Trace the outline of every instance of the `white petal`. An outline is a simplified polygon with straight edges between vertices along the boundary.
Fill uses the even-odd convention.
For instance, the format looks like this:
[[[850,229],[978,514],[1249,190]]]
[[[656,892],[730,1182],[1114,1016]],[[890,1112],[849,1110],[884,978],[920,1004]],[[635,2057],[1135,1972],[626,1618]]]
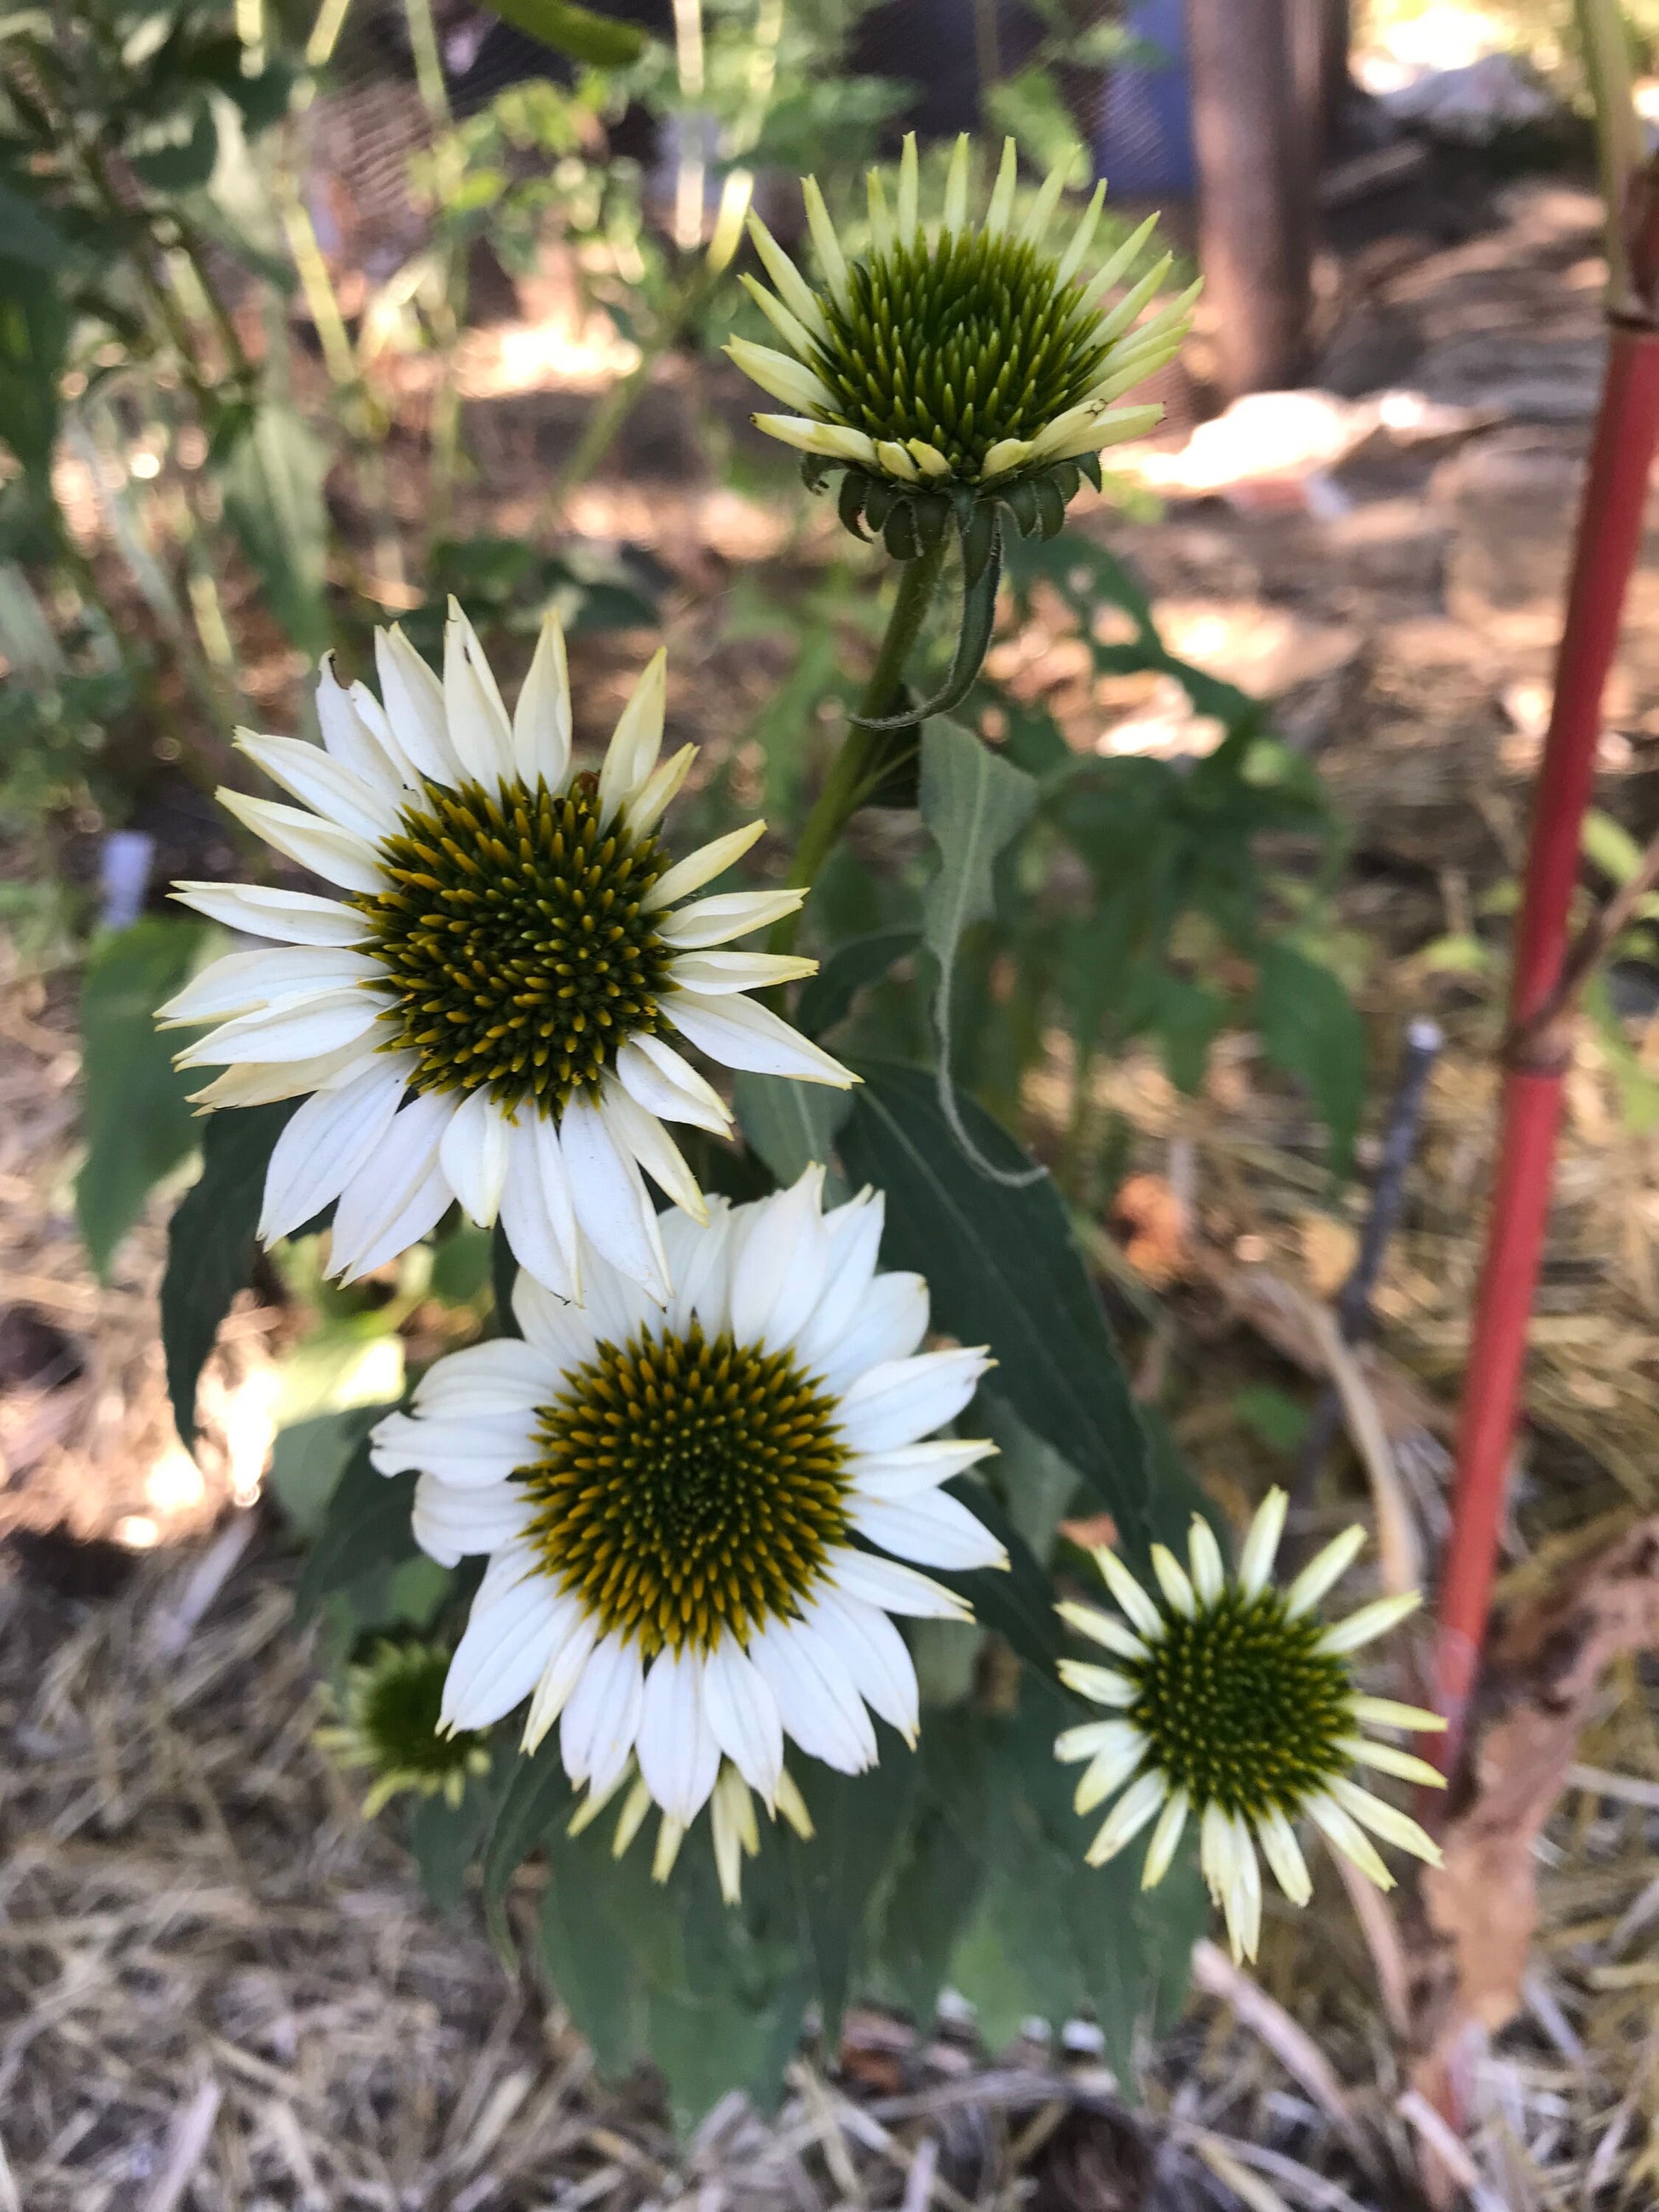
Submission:
[[[868,1705],[914,1747],[920,1723],[920,1694],[914,1664],[903,1639],[884,1611],[830,1589],[817,1594],[807,1611],[810,1622],[825,1637]]]
[[[643,838],[655,827],[683,786],[699,750],[696,745],[687,744],[666,761],[660,763],[623,805],[623,818],[631,836]]]
[[[807,1168],[793,1185],[767,1199],[734,1210],[731,1232],[729,1296],[730,1326],[739,1344],[759,1344],[770,1352],[792,1347],[796,1332],[821,1292],[825,1243],[821,1212],[823,1170],[815,1164]]]
[[[803,195],[810,230],[826,283],[837,307],[845,312],[849,300],[847,264],[816,179],[810,176],[803,180]],[[792,297],[786,292],[786,304],[794,305]]]
[[[1372,1601],[1343,1620],[1323,1629],[1317,1647],[1324,1653],[1338,1656],[1350,1653],[1390,1632],[1419,1607],[1422,1593],[1413,1590]]]
[[[891,215],[887,206],[884,179],[879,169],[872,168],[866,173],[868,215],[872,249],[876,257],[884,259],[890,258],[895,248],[896,238]]]
[[[578,1223],[599,1252],[660,1303],[666,1301],[670,1285],[655,1216],[637,1165],[620,1152],[597,1107],[580,1092],[567,1103],[559,1130],[559,1141]]]
[[[908,131],[903,137],[896,198],[896,225],[899,243],[905,247],[915,242],[919,228],[918,219],[919,173],[915,133]]]
[[[573,721],[564,635],[558,615],[550,609],[542,623],[535,653],[518,699],[513,726],[513,753],[518,774],[533,791],[540,781],[555,792],[562,787],[570,765]]]
[[[771,988],[817,972],[817,961],[798,957],[721,951],[697,951],[680,954],[671,963],[669,974],[674,986],[715,998],[745,991]]]
[[[1127,408],[1108,408],[1096,414],[1062,441],[1056,441],[1041,458],[1052,460],[1073,459],[1139,437],[1155,428],[1164,413],[1161,404],[1152,403]]]
[[[1024,240],[1041,241],[1064,188],[1072,164],[1070,154],[1063,156],[1052,167],[1021,227],[1020,235]]]
[[[821,422],[797,414],[768,413],[757,413],[751,418],[757,428],[798,450],[876,469],[878,465],[874,441],[866,434],[841,424]]]
[[[314,1093],[290,1118],[273,1149],[267,1170],[257,1237],[267,1245],[303,1226],[340,1195],[345,1186],[377,1153],[401,1103],[413,1055],[377,1056],[345,1085]]]
[[[1112,1710],[1127,1710],[1133,1705],[1139,1692],[1134,1682],[1115,1670],[1069,1658],[1063,1658],[1057,1662],[1056,1672],[1063,1683],[1090,1701]]]
[[[1085,1853],[1086,1863],[1092,1866],[1102,1865],[1123,1849],[1156,1814],[1169,1794],[1170,1785],[1164,1774],[1155,1770],[1140,1776],[1119,1798]]]
[[[1280,1809],[1272,1807],[1255,1817],[1255,1832],[1264,1856],[1287,1899],[1298,1908],[1306,1905],[1312,1894],[1312,1882],[1291,1823]]]
[[[537,1749],[574,1692],[598,1640],[598,1627],[592,1619],[575,1606],[562,1634],[555,1644],[534,1688],[520,1744],[521,1751],[529,1754]]]
[[[553,1293],[526,1269],[517,1275],[512,1295],[513,1310],[527,1341],[562,1375],[592,1359],[598,1342],[590,1317],[584,1309]]]
[[[855,1495],[849,1502],[848,1523],[873,1543],[908,1561],[955,1571],[1006,1566],[1008,1555],[1002,1546],[961,1502],[948,1493],[936,1490],[901,1503],[884,1503]]]
[[[994,1455],[998,1448],[989,1439],[960,1439],[952,1437],[932,1440],[902,1447],[887,1453],[854,1455],[848,1462],[845,1472],[853,1489],[866,1497],[890,1501],[907,1499],[936,1488],[938,1485]]]
[[[475,1608],[453,1657],[444,1686],[441,1721],[460,1730],[489,1727],[530,1695],[562,1638],[561,1632],[580,1608],[531,1564],[510,1594],[481,1613]]]
[[[453,787],[460,779],[460,765],[448,738],[442,685],[398,626],[375,633],[377,667],[387,723],[398,747],[421,776]]]
[[[364,780],[320,746],[288,738],[257,734],[244,728],[235,733],[236,746],[264,772],[306,805],[331,822],[375,844],[397,830],[400,809],[387,791]]]
[[[666,944],[684,951],[720,945],[750,933],[797,911],[805,900],[805,889],[787,886],[780,890],[716,894],[663,915],[657,924],[657,933]]]
[[[362,893],[380,891],[387,886],[374,846],[364,838],[320,817],[278,802],[259,799],[222,787],[217,795],[225,808],[269,844],[313,872],[349,890]]]
[[[695,1046],[718,1062],[736,1070],[776,1075],[846,1090],[858,1079],[828,1054],[811,1043],[772,1012],[742,996],[711,999],[678,989],[664,994],[663,1010],[678,1030]]]
[[[1098,183],[1071,241],[1056,267],[1057,287],[1063,287],[1075,276],[1087,254],[1103,204],[1106,191],[1104,182]],[[1156,216],[1146,219],[1126,242],[1128,253],[1124,266],[1135,257],[1156,225]]]
[[[1345,1746],[1349,1757],[1359,1764],[1410,1782],[1421,1788],[1445,1789],[1447,1778],[1424,1759],[1391,1745],[1370,1742],[1362,1738],[1354,1738]]]
[[[514,1337],[501,1337],[449,1353],[434,1362],[415,1386],[412,1402],[419,1412],[447,1417],[506,1414],[536,1408],[556,1391],[562,1370],[539,1345]]]
[[[1130,1729],[1124,1733],[1133,1741],[1114,1741],[1097,1750],[1077,1783],[1073,1801],[1074,1811],[1083,1818],[1100,1806],[1134,1774],[1145,1758],[1146,1747],[1138,1733]]]
[[[1143,1660],[1148,1656],[1146,1645],[1120,1620],[1090,1606],[1068,1601],[1058,1604],[1054,1611],[1070,1627],[1118,1656],[1133,1661]]]
[[[1190,1802],[1186,1790],[1179,1789],[1166,1802],[1149,1844],[1143,1868],[1141,1885],[1143,1890],[1156,1887],[1167,1873],[1188,1820]]]
[[[842,1437],[851,1450],[881,1453],[921,1438],[955,1417],[969,1401],[981,1376],[993,1364],[986,1347],[964,1347],[884,1363],[863,1374],[845,1393],[836,1418]]]
[[[517,1486],[500,1486],[479,1491],[465,1491],[446,1484],[430,1474],[422,1474],[416,1486],[411,1528],[420,1547],[441,1565],[453,1568],[464,1556],[495,1552],[520,1535],[526,1517],[526,1501]]]
[[[942,229],[947,233],[957,233],[965,227],[970,175],[971,142],[969,134],[963,132],[958,135],[952,150],[946,177],[942,214]]]
[[[1006,437],[994,442],[982,457],[980,470],[981,481],[988,482],[1022,465],[1031,458],[1036,449],[1034,441],[1014,437]]]
[[[337,1204],[331,1240],[330,1272],[345,1281],[358,1279],[416,1243],[434,1225],[450,1203],[450,1192],[438,1163],[439,1144],[452,1107],[441,1095],[427,1094],[414,1098],[395,1115],[374,1160],[346,1185]]]
[[[1200,1516],[1194,1516],[1189,1533],[1188,1551],[1192,1582],[1200,1602],[1207,1608],[1217,1605],[1225,1591],[1225,1568],[1219,1545],[1209,1523]]]
[[[1255,1960],[1259,1948],[1261,1906],[1261,1887],[1260,1866],[1249,1828],[1239,1815],[1233,1818],[1235,1855],[1233,1875],[1224,1902],[1224,1914],[1236,1959]]]
[[[641,1284],[622,1272],[585,1238],[581,1239],[584,1300],[582,1316],[598,1340],[622,1346],[642,1333],[656,1334],[664,1319],[660,1302]]]
[[[422,783],[421,773],[395,737],[384,706],[363,682],[355,680],[348,689],[348,701],[359,720],[370,732],[406,793],[418,792]]]
[[[1132,1724],[1121,1719],[1085,1723],[1063,1730],[1054,1743],[1054,1757],[1063,1764],[1092,1759],[1102,1753],[1133,1751],[1138,1758],[1146,1750],[1146,1740]]]
[[[742,1855],[756,1856],[759,1848],[758,1830],[749,1791],[739,1771],[732,1765],[723,1766],[714,1793],[711,1806],[712,1840],[723,1901],[734,1906],[741,1902]]]
[[[370,1457],[378,1472],[389,1475],[411,1470],[433,1474],[454,1488],[480,1490],[507,1482],[534,1457],[537,1418],[531,1407],[484,1416],[476,1413],[456,1416],[388,1414],[374,1428]]]
[[[1291,1619],[1299,1618],[1313,1609],[1353,1563],[1367,1540],[1364,1528],[1355,1524],[1325,1546],[1295,1577],[1284,1595],[1286,1610]]]
[[[356,984],[331,989],[272,1011],[239,1017],[219,1025],[176,1055],[174,1065],[180,1068],[240,1063],[264,1064],[313,1059],[349,1047],[364,1038],[385,1010],[385,1002]]]
[[[733,1640],[727,1638],[718,1644],[704,1662],[703,1705],[708,1724],[719,1746],[746,1782],[758,1792],[769,1808],[774,1803],[783,1761],[783,1731],[776,1700],[763,1675]]]
[[[921,481],[921,472],[905,446],[895,441],[876,441],[876,452],[878,463],[887,475],[902,483],[912,483]]]
[[[812,337],[821,341],[829,336],[829,328],[819,303],[793,261],[757,216],[751,212],[747,224],[763,264],[786,309]]]
[[[1442,1850],[1415,1820],[1368,1790],[1341,1777],[1330,1782],[1330,1794],[1342,1808],[1373,1833],[1434,1866],[1442,1864]]]
[[[486,1088],[467,1092],[453,1112],[441,1141],[440,1163],[450,1188],[469,1218],[480,1226],[489,1227],[495,1218],[507,1170],[511,1131],[505,1117]]]
[[[1219,1805],[1212,1802],[1204,1807],[1200,1818],[1200,1867],[1212,1900],[1223,1902],[1233,1881],[1236,1843],[1230,1817]]]
[[[1094,1550],[1091,1555],[1110,1593],[1134,1627],[1151,1642],[1160,1639],[1165,1631],[1165,1621],[1153,1600],[1115,1553],[1103,1546]]]
[[[1017,155],[1014,139],[1006,137],[983,226],[985,232],[994,237],[1006,230],[1011,220],[1017,176]]]
[[[1237,1583],[1245,1597],[1258,1597],[1267,1587],[1282,1534],[1288,1507],[1288,1494],[1276,1486],[1270,1490],[1255,1514],[1240,1554]]]
[[[1183,1618],[1193,1619],[1197,1610],[1196,1597],[1192,1585],[1185,1571],[1167,1547],[1159,1543],[1151,1547],[1150,1559],[1156,1577],[1172,1610]]]
[[[614,1073],[623,1090],[643,1109],[659,1117],[688,1122],[722,1136],[729,1131],[732,1116],[717,1093],[678,1055],[656,1038],[636,1038],[627,1041],[617,1052]]]
[[[641,904],[646,911],[658,914],[726,872],[764,834],[765,822],[757,821],[734,830],[692,852],[665,872],[650,889]]]
[[[528,1101],[508,1129],[507,1162],[499,1201],[500,1219],[512,1251],[523,1269],[561,1298],[580,1296],[579,1250],[574,1205],[558,1130]]]
[[[836,406],[835,397],[822,380],[810,367],[790,355],[736,337],[726,343],[724,350],[743,373],[771,396],[798,412],[835,412]]]
[[[609,823],[647,781],[656,764],[662,741],[665,702],[665,652],[659,648],[641,675],[615,728],[601,768],[599,791],[602,822]]]
[[[1359,1826],[1348,1813],[1327,1795],[1315,1794],[1304,1800],[1302,1809],[1329,1841],[1381,1890],[1387,1891],[1395,1887],[1395,1878]]]
[[[500,691],[476,632],[454,597],[449,599],[444,640],[445,653],[442,690],[448,741],[465,776],[493,791],[514,776],[515,766],[511,728]]]
[[[384,975],[380,962],[371,955],[349,948],[289,945],[230,953],[211,962],[173,997],[155,1009],[159,1026],[182,1026],[280,1007]]]
[[[561,1730],[561,1754],[567,1774],[574,1784],[586,1783],[596,1794],[605,1794],[621,1772],[635,1748],[643,1702],[643,1677],[637,1650],[614,1632],[604,1638],[595,1648],[563,1712]]]
[[[674,1205],[699,1223],[708,1221],[708,1208],[695,1176],[657,1116],[637,1103],[621,1082],[608,1080],[599,1097],[599,1111],[617,1147],[642,1167]],[[664,1281],[668,1280],[665,1255],[663,1262]]]
[[[812,358],[814,342],[807,326],[749,273],[740,271],[739,281],[786,344],[804,362]]]
[[[398,764],[388,755],[372,723],[361,714],[350,691],[340,684],[331,651],[322,655],[314,702],[327,753],[391,805],[394,817],[406,802],[407,793]]]
[[[707,1337],[714,1338],[728,1331],[730,1254],[734,1210],[718,1194],[708,1197],[709,1219],[700,1226],[676,1210],[662,1218],[660,1225],[674,1288],[665,1319],[668,1328],[683,1335],[696,1320]]]
[[[877,1763],[878,1753],[872,1726],[851,1676],[823,1636],[802,1622],[774,1622],[751,1641],[748,1654],[774,1693],[785,1731],[807,1753],[842,1772],[858,1773]]]
[[[798,1354],[804,1364],[814,1369],[830,1359],[856,1323],[873,1282],[884,1219],[884,1197],[867,1188],[824,1217],[826,1279],[819,1302],[798,1338]]]
[[[301,1060],[232,1066],[190,1097],[203,1110],[267,1103],[341,1085],[380,1060],[373,1032],[367,1039],[340,1048],[337,1051]]]
[[[249,934],[282,939],[294,944],[343,947],[359,944],[368,933],[362,915],[337,902],[313,894],[258,886],[204,881],[181,881],[173,887],[176,901],[231,928]]]
[[[1350,1711],[1355,1721],[1369,1725],[1427,1732],[1444,1732],[1449,1725],[1445,1717],[1425,1709],[1386,1698],[1357,1694],[1351,1701]]]
[[[825,1580],[846,1594],[879,1607],[888,1613],[911,1617],[965,1620],[972,1620],[971,1607],[954,1592],[896,1561],[848,1547],[834,1547],[827,1555]]]
[[[704,1706],[702,1660],[700,1655],[665,1650],[658,1655],[646,1677],[635,1751],[641,1773],[659,1806],[684,1826],[689,1826],[712,1792],[719,1770],[720,1749],[708,1723]]]

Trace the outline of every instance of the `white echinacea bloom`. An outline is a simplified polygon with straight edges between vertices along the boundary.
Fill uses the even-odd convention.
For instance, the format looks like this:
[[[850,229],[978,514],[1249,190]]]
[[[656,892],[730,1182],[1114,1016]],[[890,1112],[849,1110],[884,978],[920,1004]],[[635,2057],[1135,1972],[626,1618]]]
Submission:
[[[1057,1607],[1063,1620],[1113,1655],[1110,1667],[1064,1660],[1059,1672],[1069,1686],[1115,1717],[1063,1732],[1054,1747],[1062,1761],[1089,1761],[1075,1794],[1079,1814],[1117,1798],[1086,1856],[1091,1864],[1105,1863],[1157,1817],[1143,1871],[1144,1888],[1163,1880],[1189,1817],[1198,1817],[1201,1867],[1212,1899],[1224,1912],[1235,1959],[1257,1954],[1262,1895],[1257,1845],[1292,1905],[1306,1905],[1312,1886],[1291,1823],[1304,1815],[1368,1878],[1386,1891],[1394,1880],[1366,1832],[1437,1865],[1440,1850],[1419,1823],[1350,1778],[1356,1764],[1430,1787],[1443,1778],[1422,1758],[1365,1737],[1363,1729],[1439,1731],[1444,1720],[1424,1709],[1359,1692],[1352,1679],[1349,1656],[1401,1623],[1421,1601],[1417,1591],[1375,1601],[1334,1625],[1322,1626],[1314,1608],[1358,1557],[1365,1535],[1355,1526],[1328,1545],[1282,1592],[1268,1581],[1287,1511],[1285,1493],[1274,1488],[1256,1512],[1231,1582],[1213,1531],[1195,1516],[1189,1540],[1189,1571],[1163,1545],[1151,1549],[1161,1604],[1107,1548],[1092,1554],[1124,1619],[1074,1602]]]
[[[483,1553],[489,1559],[444,1687],[443,1725],[485,1729],[528,1698],[522,1746],[532,1751],[557,1721],[563,1767],[595,1808],[638,1769],[623,1819],[625,1843],[653,1802],[671,1825],[666,1858],[730,1767],[714,1809],[724,1884],[754,1823],[748,1790],[793,1821],[800,1807],[783,1768],[786,1740],[841,1772],[859,1773],[878,1761],[872,1711],[911,1741],[920,1725],[917,1676],[891,1615],[971,1619],[964,1601],[923,1571],[1006,1565],[1003,1547],[941,1483],[989,1455],[993,1443],[934,1435],[965,1407],[990,1362],[983,1348],[920,1352],[930,1313],[927,1283],[916,1273],[876,1271],[884,1205],[871,1190],[823,1214],[820,1167],[786,1190],[743,1206],[711,1198],[707,1225],[671,1215],[663,1230],[677,1291],[664,1310],[600,1254],[586,1255],[586,1307],[566,1306],[521,1273],[513,1301],[524,1340],[492,1341],[441,1358],[416,1386],[411,1414],[392,1413],[374,1431],[373,1462],[387,1475],[417,1469],[413,1527],[421,1547],[444,1565]]]
[[[659,1301],[671,1289],[659,1225],[641,1170],[695,1220],[705,1218],[704,1199],[665,1121],[727,1133],[731,1113],[684,1054],[689,1045],[722,1066],[846,1087],[851,1074],[746,993],[813,972],[812,961],[722,948],[796,908],[799,889],[692,895],[726,871],[765,829],[757,821],[672,861],[655,833],[697,750],[690,744],[660,763],[666,677],[660,652],[638,680],[598,772],[572,769],[571,708],[562,631],[550,615],[510,719],[471,626],[452,601],[441,683],[395,627],[375,638],[382,698],[323,666],[317,700],[325,744],[239,732],[240,749],[302,803],[299,807],[222,791],[223,804],[275,848],[339,888],[339,896],[223,883],[181,883],[180,901],[232,928],[282,942],[216,960],[159,1011],[166,1023],[218,1024],[179,1056],[179,1066],[225,1070],[195,1097],[204,1109],[306,1097],[279,1137],[267,1171],[258,1235],[274,1242],[336,1201],[330,1267],[349,1281],[395,1257],[429,1231],[454,1199],[481,1225],[500,1218],[520,1264],[561,1297],[580,1298],[580,1237]]]

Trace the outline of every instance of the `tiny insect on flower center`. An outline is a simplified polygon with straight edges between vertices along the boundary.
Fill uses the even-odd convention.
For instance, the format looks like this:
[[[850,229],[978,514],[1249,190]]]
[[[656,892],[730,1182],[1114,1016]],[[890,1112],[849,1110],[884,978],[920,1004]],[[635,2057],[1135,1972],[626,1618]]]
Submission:
[[[1200,1808],[1212,1802],[1249,1819],[1274,1807],[1290,1812],[1350,1764],[1340,1746],[1352,1733],[1351,1680],[1344,1660],[1319,1650],[1320,1623],[1313,1617],[1291,1620],[1276,1591],[1250,1600],[1232,1589],[1191,1620],[1174,1615],[1145,1660],[1120,1664],[1138,1691],[1126,1717],[1148,1738],[1152,1761]]]
[[[449,1737],[437,1733],[450,1655],[440,1648],[414,1645],[407,1647],[384,1646],[360,1676],[355,1721],[365,1749],[371,1753],[373,1766],[383,1777],[398,1776],[416,1784],[423,1780],[439,1782],[465,1767],[479,1739],[471,1732]]]
[[[709,1651],[727,1636],[743,1643],[770,1620],[792,1618],[823,1571],[827,1552],[847,1535],[845,1452],[836,1427],[836,1401],[787,1352],[738,1345],[728,1334],[708,1338],[695,1322],[686,1334],[644,1328],[623,1348],[605,1342],[538,1417],[537,1460],[518,1472],[535,1508],[527,1532],[560,1587],[577,1595],[605,1632],[619,1632],[648,1656],[665,1647]]]
[[[818,349],[816,366],[837,401],[842,421],[878,440],[927,441],[945,456],[954,475],[972,480],[990,447],[1005,437],[1031,437],[1092,390],[1111,348],[1095,337],[1100,313],[1083,283],[1059,281],[1057,262],[1036,246],[1009,235],[963,230],[892,247],[848,268],[847,310],[820,295],[830,337]]]
[[[670,1030],[659,1006],[671,957],[642,902],[668,863],[655,838],[633,839],[618,823],[601,823],[596,777],[582,773],[562,793],[515,781],[492,790],[471,782],[453,790],[430,783],[380,848],[389,888],[352,901],[370,924],[370,942],[398,995],[394,1048],[417,1053],[415,1089],[469,1091],[483,1087],[508,1111],[527,1101],[556,1118],[579,1088],[599,1084],[628,1037]]]

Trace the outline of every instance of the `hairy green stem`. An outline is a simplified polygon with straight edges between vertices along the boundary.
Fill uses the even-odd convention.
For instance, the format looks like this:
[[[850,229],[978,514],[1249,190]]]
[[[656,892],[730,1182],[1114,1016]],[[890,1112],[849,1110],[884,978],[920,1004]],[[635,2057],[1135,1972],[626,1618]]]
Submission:
[[[866,728],[856,720],[849,729],[803,829],[786,880],[792,886],[811,887],[852,816],[870,796],[883,771],[889,733]],[[892,711],[899,696],[904,671],[934,596],[944,565],[944,543],[902,564],[885,635],[856,711],[860,717],[878,718]],[[770,949],[781,952],[792,949],[800,918],[800,910],[777,921],[769,938]]]

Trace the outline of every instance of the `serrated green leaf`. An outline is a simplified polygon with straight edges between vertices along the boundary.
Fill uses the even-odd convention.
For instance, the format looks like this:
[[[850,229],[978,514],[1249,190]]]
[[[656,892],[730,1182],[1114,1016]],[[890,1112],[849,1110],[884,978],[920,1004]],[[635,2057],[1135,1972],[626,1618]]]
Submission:
[[[836,1135],[851,1107],[848,1092],[808,1083],[743,1072],[733,1085],[733,1103],[743,1136],[781,1185],[793,1184],[809,1164],[830,1164]],[[830,1166],[825,1185],[826,1202],[835,1203],[846,1195],[845,1183]]]
[[[296,1102],[280,1102],[270,1105],[216,1111],[203,1125],[203,1167],[200,1177],[181,1200],[169,1224],[167,1263],[160,1294],[160,1317],[169,1395],[178,1430],[187,1448],[194,1448],[197,1384],[220,1327],[238,1291],[250,1281],[257,1248],[255,1235],[270,1157]]]
[[[1340,1176],[1348,1173],[1365,1092],[1366,1054],[1364,1025],[1346,991],[1336,975],[1287,944],[1277,941],[1263,947],[1259,956],[1255,1015],[1267,1058],[1282,1071],[1305,1081],[1329,1133],[1333,1170]]]
[[[82,989],[82,1117],[88,1151],[75,1186],[77,1220],[94,1269],[104,1278],[116,1247],[137,1219],[153,1186],[189,1156],[201,1132],[187,1100],[198,1079],[172,1066],[178,1040],[155,1026],[155,1007],[181,988],[199,960],[210,933],[204,926],[180,919],[150,917],[101,940],[88,959]]]

